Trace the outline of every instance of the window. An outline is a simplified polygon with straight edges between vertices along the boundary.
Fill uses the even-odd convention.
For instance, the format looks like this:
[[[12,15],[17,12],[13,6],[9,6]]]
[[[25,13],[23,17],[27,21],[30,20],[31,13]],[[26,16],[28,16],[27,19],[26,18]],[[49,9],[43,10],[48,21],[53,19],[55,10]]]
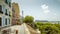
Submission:
[[[5,14],[5,15],[9,15],[7,13],[7,8]]]
[[[7,26],[7,19],[5,19],[5,23]]]
[[[10,18],[9,20],[9,25],[10,23]]]
[[[2,11],[2,6],[0,4],[0,11]]]
[[[9,7],[11,7],[11,2],[9,2]]]
[[[12,16],[10,14],[10,10],[9,12],[9,16]]]
[[[4,13],[2,11],[2,6],[0,4],[0,13]]]
[[[5,3],[8,4],[7,0],[5,0]]]
[[[0,16],[0,27],[2,23],[2,18]]]
[[[7,10],[6,8],[6,12],[7,14]]]

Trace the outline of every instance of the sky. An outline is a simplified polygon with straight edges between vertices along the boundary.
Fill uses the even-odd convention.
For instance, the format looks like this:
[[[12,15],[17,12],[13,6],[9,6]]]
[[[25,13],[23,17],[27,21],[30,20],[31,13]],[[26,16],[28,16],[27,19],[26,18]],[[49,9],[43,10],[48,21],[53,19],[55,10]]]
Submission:
[[[33,16],[35,20],[42,20],[55,21],[60,21],[60,14],[59,16],[60,12],[60,0],[13,0],[11,1],[19,4],[20,14],[21,16],[22,14],[22,10],[24,13],[24,17],[28,15]]]

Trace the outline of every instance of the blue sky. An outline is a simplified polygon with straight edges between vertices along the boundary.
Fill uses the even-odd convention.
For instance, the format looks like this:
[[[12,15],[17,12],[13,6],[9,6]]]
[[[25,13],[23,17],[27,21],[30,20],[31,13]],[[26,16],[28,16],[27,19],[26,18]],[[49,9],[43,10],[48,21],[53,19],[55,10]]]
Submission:
[[[60,14],[59,16],[60,12],[60,0],[12,0],[12,2],[15,2],[19,4],[20,12],[21,15],[23,9],[24,13],[24,16],[29,15],[34,17],[36,21],[37,20],[43,20],[56,21],[60,21]]]

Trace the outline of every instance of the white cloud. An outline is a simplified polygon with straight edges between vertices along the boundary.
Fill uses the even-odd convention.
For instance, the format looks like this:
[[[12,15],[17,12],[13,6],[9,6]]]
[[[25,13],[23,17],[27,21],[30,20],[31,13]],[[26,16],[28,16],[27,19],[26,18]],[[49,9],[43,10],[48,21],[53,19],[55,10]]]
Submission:
[[[41,7],[42,8],[44,13],[49,13],[51,11],[47,8],[49,7],[45,4],[41,5]]]

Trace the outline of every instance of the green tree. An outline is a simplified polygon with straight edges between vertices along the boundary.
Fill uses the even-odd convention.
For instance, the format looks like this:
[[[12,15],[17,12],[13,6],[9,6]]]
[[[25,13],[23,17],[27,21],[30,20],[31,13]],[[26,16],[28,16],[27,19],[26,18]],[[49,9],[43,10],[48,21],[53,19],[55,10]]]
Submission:
[[[23,22],[28,23],[32,23],[34,21],[34,17],[30,16],[26,16],[23,20]]]
[[[54,24],[55,26],[59,28],[60,31],[60,24]]]
[[[24,17],[23,22],[31,26],[32,28],[36,29],[36,26],[34,22],[34,17],[32,16],[25,16],[25,19]]]
[[[37,22],[36,24],[37,28],[41,31],[41,34],[60,34],[59,31],[60,33],[59,27],[58,29],[58,25],[49,23],[43,23]],[[57,27],[56,28],[56,26],[57,26]]]

